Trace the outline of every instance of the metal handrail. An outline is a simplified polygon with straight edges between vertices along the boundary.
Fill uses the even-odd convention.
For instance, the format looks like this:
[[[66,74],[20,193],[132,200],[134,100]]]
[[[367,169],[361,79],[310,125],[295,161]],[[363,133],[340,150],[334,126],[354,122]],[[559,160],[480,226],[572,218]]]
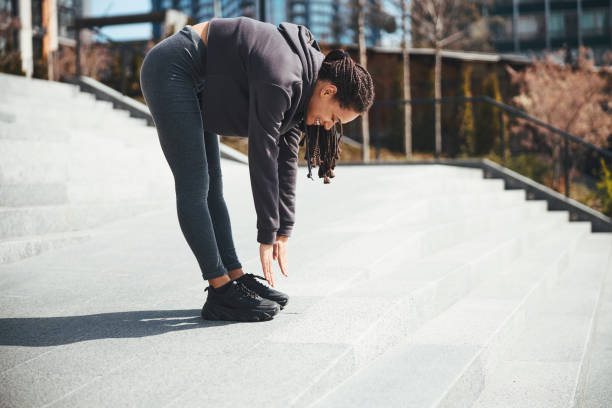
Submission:
[[[431,98],[415,98],[408,100],[375,100],[374,105],[387,105],[411,103],[425,103],[466,102],[486,102],[502,109],[508,113],[530,121],[553,132],[563,136],[598,152],[612,159],[612,152],[598,147],[579,138],[569,133],[531,116],[525,112],[487,96],[474,96],[470,97],[454,96],[453,97]]]
[[[487,96],[449,96],[451,97],[433,98],[415,98],[407,100],[395,99],[379,100],[375,100],[373,106],[382,105],[397,105],[409,103],[413,104],[428,103],[463,102],[484,102],[500,108],[499,115],[500,125],[500,145],[502,165],[505,161],[503,114],[504,110],[509,115],[519,117],[531,122],[563,137],[564,142],[563,165],[565,188],[565,195],[569,198],[569,145],[568,141],[572,141],[587,148],[597,152],[606,157],[612,160],[612,151],[606,150],[585,141],[567,132],[552,125],[535,118],[523,111]]]

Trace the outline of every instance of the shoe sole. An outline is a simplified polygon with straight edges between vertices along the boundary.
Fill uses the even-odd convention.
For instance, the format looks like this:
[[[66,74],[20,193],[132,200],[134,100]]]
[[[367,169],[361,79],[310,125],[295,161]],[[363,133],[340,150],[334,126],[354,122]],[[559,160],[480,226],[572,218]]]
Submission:
[[[282,303],[278,301],[275,302],[278,303],[280,306],[280,310],[281,310],[287,305],[288,301],[289,300],[285,300],[284,303]]]
[[[264,321],[271,320],[277,314],[279,310],[278,308],[271,311],[250,311],[250,313],[246,312],[242,315],[235,316],[236,309],[232,309],[221,306],[214,306],[213,311],[205,304],[202,309],[201,314],[203,319],[209,320],[238,321],[248,322],[253,321]]]

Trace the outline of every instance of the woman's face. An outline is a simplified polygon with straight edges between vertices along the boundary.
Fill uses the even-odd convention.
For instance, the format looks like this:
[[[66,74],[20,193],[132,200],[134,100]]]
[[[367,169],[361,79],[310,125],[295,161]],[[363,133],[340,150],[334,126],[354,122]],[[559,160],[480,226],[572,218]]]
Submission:
[[[349,109],[343,109],[335,99],[335,95],[337,91],[337,87],[329,81],[323,80],[317,80],[313,94],[309,102],[306,117],[306,125],[321,125],[327,130],[331,129],[335,122],[340,122],[343,124],[350,122],[359,116],[359,113]]]

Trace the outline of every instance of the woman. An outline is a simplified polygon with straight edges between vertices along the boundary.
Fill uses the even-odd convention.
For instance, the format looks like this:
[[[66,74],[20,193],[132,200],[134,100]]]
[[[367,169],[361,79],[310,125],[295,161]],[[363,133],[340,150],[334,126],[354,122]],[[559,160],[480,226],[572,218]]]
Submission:
[[[311,163],[319,166],[319,174],[328,184],[339,150],[335,124],[341,126],[370,109],[374,96],[372,80],[368,72],[341,50],[334,50],[325,57],[307,27],[284,22],[277,26],[244,17],[233,18],[217,18],[185,28],[154,46],[145,57],[141,70],[141,89],[154,120],[162,149],[174,176],[179,224],[186,240],[198,261],[204,280],[208,280],[208,297],[202,309],[202,318],[212,320],[258,321],[271,319],[288,301],[287,295],[263,284],[255,279],[266,280],[273,287],[272,261],[278,259],[282,274],[287,275],[286,248],[294,223],[298,144],[303,130],[306,141],[309,178]],[[244,272],[235,251],[227,208],[223,199],[218,134],[249,137],[248,160],[251,186],[257,217],[257,240],[260,244],[260,257],[265,278]]]

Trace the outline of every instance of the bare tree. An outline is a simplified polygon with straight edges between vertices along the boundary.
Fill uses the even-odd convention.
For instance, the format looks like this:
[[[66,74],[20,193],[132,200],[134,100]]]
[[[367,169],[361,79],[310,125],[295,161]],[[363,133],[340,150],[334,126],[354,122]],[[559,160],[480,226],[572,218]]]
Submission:
[[[110,67],[111,57],[107,44],[91,43],[92,44],[81,45],[81,54],[80,59],[81,75],[88,76],[93,78],[99,80],[102,74]],[[66,46],[61,46],[53,60],[54,65],[53,70],[56,74],[58,79],[69,77],[76,75],[75,56],[75,52],[74,48]]]
[[[364,0],[358,0],[358,36],[359,52],[360,64],[367,69],[367,59],[365,37],[365,11]],[[362,144],[362,157],[364,162],[369,162],[370,155],[369,142],[370,138],[369,129],[369,119],[367,112],[361,116]]]
[[[341,35],[351,29],[353,33],[354,42],[358,44],[360,65],[367,69],[366,39],[365,35],[366,27],[371,30],[382,30],[393,33],[396,29],[395,19],[390,15],[384,11],[381,0],[349,0],[346,2],[339,2],[339,11],[331,28],[337,41],[340,39]],[[367,113],[361,116],[362,148],[362,156],[364,162],[369,162],[370,158],[370,149],[369,118]],[[342,7],[347,11],[341,11]]]
[[[397,24],[394,16],[387,12],[383,6],[383,0],[346,0],[338,2],[338,12],[339,22],[334,23],[334,26],[340,35],[348,33],[352,34],[353,42],[359,44],[359,13],[363,10],[363,27],[370,29],[370,32],[381,31],[392,33],[397,30]]]
[[[434,48],[435,66],[434,96],[437,101],[441,98],[441,52],[443,48],[468,49],[477,49],[482,50],[489,49],[488,40],[488,21],[482,18],[478,7],[486,2],[477,3],[469,0],[412,0],[410,6],[411,33],[413,46]],[[441,150],[441,113],[440,102],[435,102],[435,156],[439,157]]]
[[[399,0],[401,12],[401,44],[402,56],[403,78],[403,100],[407,101],[411,99],[410,76],[410,57],[409,55],[407,38],[409,34],[409,20],[410,16],[408,10],[408,0]],[[404,105],[404,136],[405,154],[408,159],[412,157],[412,107],[411,103],[406,102]],[[396,6],[397,6],[397,2],[393,2]]]

